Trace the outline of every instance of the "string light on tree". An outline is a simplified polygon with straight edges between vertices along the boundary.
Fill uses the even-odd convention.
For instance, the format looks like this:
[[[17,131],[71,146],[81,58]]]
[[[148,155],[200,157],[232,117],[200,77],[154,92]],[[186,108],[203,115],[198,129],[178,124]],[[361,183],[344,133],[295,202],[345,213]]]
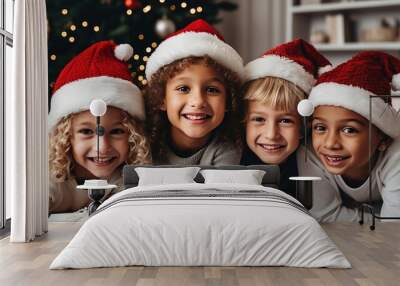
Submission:
[[[187,3],[186,2],[182,2],[181,5],[182,8],[186,8],[187,7]]]
[[[191,8],[190,11],[191,14],[195,14],[196,13],[196,9],[195,8]]]
[[[126,12],[126,14],[130,16],[131,15],[133,14],[133,11],[130,9],[129,8]]]
[[[87,21],[83,21],[82,23],[82,27],[87,27],[88,26],[88,22]]]
[[[175,11],[176,10],[176,6],[175,5],[171,5],[170,8],[171,11]]]
[[[66,36],[67,38],[67,33],[68,32],[65,31],[61,32],[61,36],[65,38]]]
[[[76,30],[76,26],[75,25],[71,25],[70,28],[71,31],[75,31]]]
[[[52,54],[50,57],[51,60],[53,61],[57,60],[55,59],[57,58],[55,54]]]
[[[200,6],[199,5],[196,9],[198,13],[201,13],[203,10],[204,9]]]
[[[61,14],[63,15],[67,15],[68,14],[68,10],[66,9],[62,9]]]
[[[100,27],[98,26],[94,26],[93,29],[95,32],[99,32],[100,31]]]
[[[144,13],[148,13],[151,9],[152,8],[151,5],[148,5],[144,7],[143,10]]]
[[[71,36],[72,37],[68,37],[70,38],[68,39],[70,43],[74,43],[75,42],[75,38]]]

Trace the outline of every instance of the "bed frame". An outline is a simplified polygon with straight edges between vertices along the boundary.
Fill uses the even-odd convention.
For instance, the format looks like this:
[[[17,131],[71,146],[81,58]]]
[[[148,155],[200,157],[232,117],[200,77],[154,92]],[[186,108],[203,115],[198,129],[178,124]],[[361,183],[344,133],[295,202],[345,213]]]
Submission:
[[[239,165],[219,166],[192,165],[185,166],[178,165],[125,165],[123,169],[123,181],[124,189],[138,186],[139,177],[135,170],[136,167],[159,168],[169,168],[192,167],[200,167],[202,170],[207,169],[232,170],[246,170],[250,169],[263,170],[267,173],[263,176],[262,185],[268,187],[279,188],[280,182],[280,173],[279,166],[275,165],[259,165],[243,166]],[[203,183],[204,179],[200,173],[193,179],[198,183]]]
[[[268,187],[280,189],[280,170],[278,165],[254,165],[246,166],[238,165],[216,166],[194,165],[183,166],[181,165],[125,165],[123,169],[123,189],[134,187],[138,186],[139,177],[135,170],[136,167],[159,168],[200,167],[202,170],[207,169],[234,170],[246,170],[250,169],[263,170],[266,172],[262,180],[262,185]],[[313,201],[312,191],[310,188],[308,189],[301,185],[296,187],[297,188],[296,193],[296,199],[302,203],[307,209],[312,209],[312,199]],[[194,180],[199,183],[203,183],[204,179],[200,173],[198,173]]]

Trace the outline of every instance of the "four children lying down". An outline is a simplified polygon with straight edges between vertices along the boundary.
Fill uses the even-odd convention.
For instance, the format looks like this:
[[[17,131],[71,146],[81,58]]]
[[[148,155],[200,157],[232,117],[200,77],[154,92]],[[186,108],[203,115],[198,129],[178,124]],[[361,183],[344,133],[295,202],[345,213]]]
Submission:
[[[383,52],[362,52],[335,68],[312,45],[301,39],[278,45],[244,66],[240,56],[211,25],[202,20],[197,20],[166,38],[154,51],[147,62],[146,75],[149,84],[142,93],[133,83],[126,62],[134,52],[128,44],[118,45],[111,41],[99,42],[89,47],[69,62],[60,73],[53,90],[49,115],[50,213],[75,211],[88,205],[89,201],[86,191],[78,191],[75,187],[88,179],[106,178],[109,183],[121,185],[121,169],[125,164],[186,165],[230,165],[277,164],[281,170],[281,189],[294,197],[295,187],[289,176],[320,176],[322,180],[314,183],[313,206],[310,212],[317,220],[325,222],[358,220],[358,210],[361,203],[369,201],[369,180],[372,180],[372,199],[381,210],[381,216],[400,216],[400,144],[398,138],[400,134],[400,117],[392,105],[390,96],[400,89],[400,60]],[[97,150],[96,121],[88,110],[92,99],[103,99],[108,105],[107,113],[100,119],[105,131]],[[310,126],[303,126],[302,118],[297,111],[298,102],[308,98],[315,108]],[[313,147],[308,149],[309,160],[305,160],[304,137],[309,134]],[[369,114],[370,95],[373,112]],[[372,151],[369,156],[369,137]],[[372,173],[368,171],[372,162]]]

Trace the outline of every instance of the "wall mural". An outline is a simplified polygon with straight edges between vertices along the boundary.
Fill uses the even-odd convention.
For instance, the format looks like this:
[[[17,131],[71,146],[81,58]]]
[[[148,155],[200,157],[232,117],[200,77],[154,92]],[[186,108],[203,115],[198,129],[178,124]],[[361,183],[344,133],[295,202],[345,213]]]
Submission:
[[[321,222],[360,221],[360,210],[369,209],[378,217],[394,218],[400,215],[399,143],[397,139],[400,134],[399,114],[391,104],[391,94],[399,88],[400,60],[383,52],[362,52],[336,68],[306,40],[296,39],[265,50],[263,55],[244,65],[242,58],[212,25],[220,20],[218,12],[235,10],[238,6],[227,1],[100,1],[95,4],[91,1],[58,1],[48,4],[51,105],[49,113],[50,213],[67,213],[89,208],[89,215],[96,213],[104,201],[110,202],[123,196],[127,187],[154,185],[158,186],[188,183],[262,185],[266,188],[274,188],[285,203],[298,206]],[[140,166],[125,169],[127,165]],[[278,172],[270,170],[274,165]]]

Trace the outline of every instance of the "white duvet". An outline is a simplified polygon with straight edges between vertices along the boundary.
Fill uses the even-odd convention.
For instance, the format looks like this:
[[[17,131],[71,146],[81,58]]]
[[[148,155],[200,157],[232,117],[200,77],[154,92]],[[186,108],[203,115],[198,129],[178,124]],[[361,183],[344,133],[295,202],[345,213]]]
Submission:
[[[98,212],[88,219],[72,240],[51,264],[50,269],[108,267],[135,265],[156,266],[271,266],[316,267],[348,268],[352,266],[315,220],[302,209],[297,201],[279,190],[255,185],[211,184],[194,184],[135,187],[118,193],[106,201],[99,207]],[[163,197],[162,195],[175,190],[175,195]],[[190,193],[203,194],[200,196],[190,196]],[[158,193],[161,197],[153,196]]]

